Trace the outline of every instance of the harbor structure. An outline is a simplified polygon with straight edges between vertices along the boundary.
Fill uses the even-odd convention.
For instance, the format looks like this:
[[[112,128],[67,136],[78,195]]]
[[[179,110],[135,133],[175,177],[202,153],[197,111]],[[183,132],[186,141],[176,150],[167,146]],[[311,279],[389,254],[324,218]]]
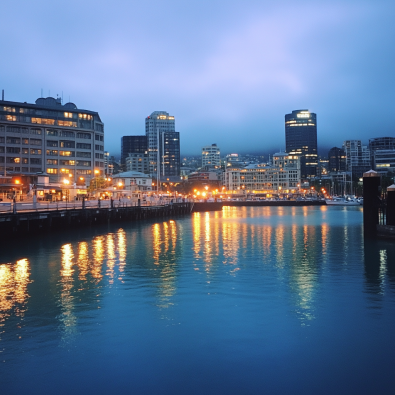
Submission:
[[[1,100],[0,105],[0,172],[4,174],[19,174],[23,175],[42,174],[47,174],[52,182],[64,182],[68,184],[72,184],[82,180],[88,183],[94,176],[104,176],[104,125],[98,113],[94,111],[80,109],[73,103],[62,104],[61,98],[46,97],[37,99],[34,104]]]

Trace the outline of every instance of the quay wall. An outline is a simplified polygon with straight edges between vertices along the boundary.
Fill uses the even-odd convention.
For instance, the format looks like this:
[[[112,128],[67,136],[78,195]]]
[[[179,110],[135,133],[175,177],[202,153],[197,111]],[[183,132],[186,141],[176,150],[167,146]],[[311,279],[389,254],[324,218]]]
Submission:
[[[166,218],[189,214],[191,213],[193,203],[175,203],[175,204],[160,206],[140,206],[109,208],[89,208],[49,210],[37,211],[29,211],[14,213],[4,213],[0,214],[0,236],[3,238],[12,238],[22,236],[27,236],[34,233],[49,232],[55,230],[60,230],[125,221],[132,222],[152,218]]]

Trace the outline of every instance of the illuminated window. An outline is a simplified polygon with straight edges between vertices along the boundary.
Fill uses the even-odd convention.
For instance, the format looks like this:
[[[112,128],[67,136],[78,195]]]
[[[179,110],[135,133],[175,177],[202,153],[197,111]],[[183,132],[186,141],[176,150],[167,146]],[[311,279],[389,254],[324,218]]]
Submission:
[[[74,151],[59,151],[59,155],[62,156],[69,156],[74,157]]]
[[[64,117],[67,118],[72,118],[73,116],[74,115],[70,112],[64,112]]]
[[[58,120],[57,123],[60,126],[73,127],[77,127],[77,123],[72,121],[64,121]]]
[[[79,113],[78,115],[80,119],[86,120],[90,120],[92,119],[92,115]]]
[[[16,116],[8,115],[6,115],[6,120],[9,121],[15,121],[17,120]]]
[[[36,118],[32,117],[31,120],[32,123],[40,124],[53,125],[55,124],[55,120],[51,119],[40,118]]]
[[[56,174],[58,173],[58,169],[54,168],[47,168],[47,173],[50,174]]]

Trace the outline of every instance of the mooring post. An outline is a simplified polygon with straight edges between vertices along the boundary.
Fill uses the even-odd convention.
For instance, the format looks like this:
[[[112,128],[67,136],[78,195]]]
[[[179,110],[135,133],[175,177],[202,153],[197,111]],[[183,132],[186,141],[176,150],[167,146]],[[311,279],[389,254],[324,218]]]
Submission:
[[[395,225],[395,183],[387,188],[387,199],[386,218],[386,225]]]
[[[379,222],[379,213],[380,191],[380,174],[372,170],[371,170],[363,174],[363,211],[364,233],[365,237],[377,237],[377,225]]]
[[[82,199],[82,209],[85,209],[85,196],[83,196]]]
[[[16,214],[17,212],[16,204],[16,200],[14,196],[13,199],[13,214]]]

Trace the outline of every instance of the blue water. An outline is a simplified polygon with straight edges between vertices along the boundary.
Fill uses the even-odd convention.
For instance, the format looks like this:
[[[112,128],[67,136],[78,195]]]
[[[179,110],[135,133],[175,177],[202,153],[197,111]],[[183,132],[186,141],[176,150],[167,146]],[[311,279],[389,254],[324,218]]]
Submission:
[[[196,213],[191,216],[156,222],[150,221],[33,237],[27,241],[14,241],[0,251],[0,394],[99,394],[118,393],[153,394],[394,394],[395,338],[395,242],[363,242],[362,210],[358,207],[324,207],[225,207],[222,212]]]

